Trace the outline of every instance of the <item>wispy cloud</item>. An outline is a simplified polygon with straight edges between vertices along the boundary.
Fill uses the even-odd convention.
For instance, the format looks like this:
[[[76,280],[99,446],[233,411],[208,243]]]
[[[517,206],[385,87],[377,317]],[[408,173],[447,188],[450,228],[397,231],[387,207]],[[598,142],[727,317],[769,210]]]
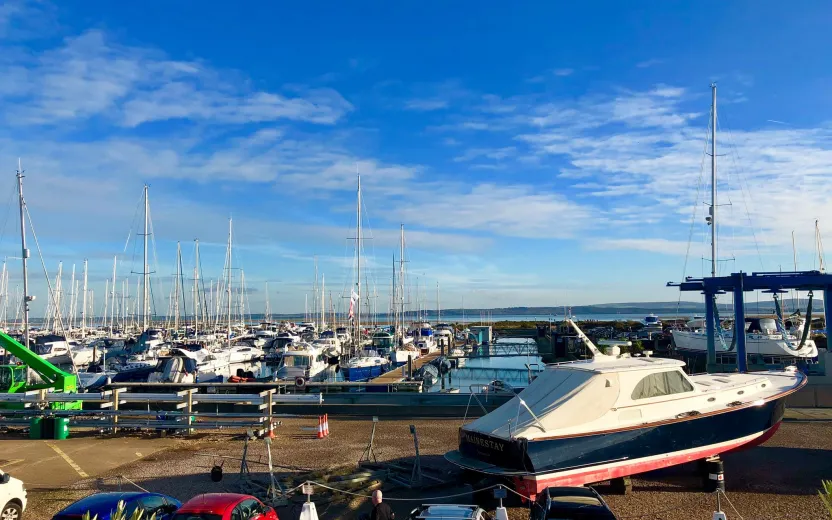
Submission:
[[[647,68],[663,64],[665,60],[653,58],[637,63],[636,66],[638,68]]]
[[[574,69],[570,68],[561,68],[553,70],[553,74],[557,76],[563,77],[572,75],[574,73]]]
[[[37,58],[23,57],[11,65],[15,74],[0,80],[0,93],[6,93],[6,102],[15,104],[14,108],[7,111],[6,121],[13,124],[50,124],[72,119],[99,117],[110,119],[123,126],[132,127],[156,121],[178,120],[211,123],[240,123],[291,120],[323,124],[334,124],[352,109],[352,105],[333,89],[296,89],[293,96],[250,89],[247,79],[232,71],[219,71],[197,61],[186,62],[169,60],[158,51],[119,45],[110,41],[103,32],[94,30],[66,40],[64,46],[47,51]],[[25,90],[12,91],[9,82],[28,86]]]
[[[405,109],[417,111],[433,111],[448,108],[449,104],[449,100],[437,99],[413,99],[405,101]]]

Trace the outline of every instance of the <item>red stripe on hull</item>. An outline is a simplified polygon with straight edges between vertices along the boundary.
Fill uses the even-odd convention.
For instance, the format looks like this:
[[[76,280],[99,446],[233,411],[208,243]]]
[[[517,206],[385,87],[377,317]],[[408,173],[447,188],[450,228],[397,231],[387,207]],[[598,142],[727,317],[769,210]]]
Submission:
[[[558,486],[579,486],[642,473],[703,459],[721,454],[751,447],[761,444],[775,434],[780,425],[779,422],[754,439],[718,446],[709,446],[697,450],[653,460],[633,461],[632,463],[598,469],[590,468],[583,472],[564,475],[554,475],[540,478],[533,476],[525,478],[514,477],[514,484],[518,492],[533,499],[539,493],[549,487]]]

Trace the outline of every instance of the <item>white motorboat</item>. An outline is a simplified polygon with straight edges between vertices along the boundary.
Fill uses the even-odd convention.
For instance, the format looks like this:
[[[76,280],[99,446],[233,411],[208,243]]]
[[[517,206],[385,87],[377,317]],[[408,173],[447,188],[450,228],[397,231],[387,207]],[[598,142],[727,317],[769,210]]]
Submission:
[[[319,348],[307,343],[292,343],[284,351],[282,357],[281,364],[276,373],[277,379],[289,380],[293,380],[297,383],[305,384],[306,381],[315,380],[319,378],[329,365],[326,356]]]
[[[801,337],[788,332],[784,334],[778,331],[776,320],[771,318],[746,318],[745,322],[746,340],[746,350],[748,354],[777,357],[813,358],[819,355],[814,340],[807,339],[801,344]],[[707,353],[707,331],[702,329],[691,331],[673,330],[672,335],[675,348],[680,351],[703,355]],[[715,336],[716,352],[731,352],[736,350],[733,339],[733,330],[722,330]]]
[[[240,343],[232,346],[227,351],[229,354],[229,363],[247,363],[256,361],[260,359],[264,356],[264,351],[261,349],[246,343]]]
[[[602,355],[574,323],[570,323],[595,356],[591,360],[550,365],[522,392],[494,411],[462,427],[458,450],[445,454],[448,460],[467,469],[512,479],[518,492],[532,497],[549,486],[578,486],[708,458],[730,451],[762,443],[776,432],[783,417],[786,397],[806,385],[808,379],[794,367],[779,371],[707,374],[689,376],[683,371],[684,363],[674,359]]]

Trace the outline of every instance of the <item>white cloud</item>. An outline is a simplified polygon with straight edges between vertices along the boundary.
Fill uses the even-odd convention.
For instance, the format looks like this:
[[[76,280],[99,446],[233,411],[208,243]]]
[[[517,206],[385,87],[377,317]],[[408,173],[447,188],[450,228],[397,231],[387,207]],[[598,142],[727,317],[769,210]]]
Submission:
[[[130,128],[154,121],[186,120],[217,124],[222,123],[246,123],[285,120],[303,121],[321,124],[334,124],[352,109],[352,105],[333,89],[303,89],[294,97],[252,89],[247,79],[232,71],[219,71],[197,61],[186,62],[170,60],[157,50],[122,46],[112,42],[102,31],[91,30],[79,36],[67,39],[62,47],[47,51],[37,58],[21,58],[13,64],[16,75],[0,80],[0,94],[6,94],[6,101],[17,105],[7,111],[6,121],[13,124],[45,124],[103,116]],[[19,83],[24,70],[26,91],[10,91],[9,82]]]
[[[637,63],[636,66],[638,68],[647,68],[659,65],[664,63],[664,60],[658,59],[652,58],[654,59],[650,59]]]
[[[559,68],[561,69],[556,69],[552,72],[557,76],[559,76],[563,77],[572,75],[574,73],[574,69],[570,68]]]

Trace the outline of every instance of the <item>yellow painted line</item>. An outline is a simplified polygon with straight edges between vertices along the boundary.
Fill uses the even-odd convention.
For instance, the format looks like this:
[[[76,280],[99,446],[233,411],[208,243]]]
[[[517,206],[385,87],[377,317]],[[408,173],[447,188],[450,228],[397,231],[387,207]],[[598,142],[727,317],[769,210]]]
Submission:
[[[65,453],[61,449],[55,445],[47,442],[46,444],[51,448],[71,466],[82,478],[87,478],[90,476],[85,472]]]
[[[17,464],[24,461],[26,459],[10,459],[12,460],[5,461],[3,464],[4,467],[7,467],[12,465]]]

